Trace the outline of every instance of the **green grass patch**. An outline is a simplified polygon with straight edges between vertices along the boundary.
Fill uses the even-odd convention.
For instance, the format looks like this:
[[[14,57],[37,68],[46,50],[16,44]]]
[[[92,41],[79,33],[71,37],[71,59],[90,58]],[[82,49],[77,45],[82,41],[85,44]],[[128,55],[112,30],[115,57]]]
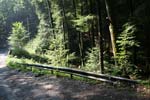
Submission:
[[[148,80],[140,80],[140,84],[145,86],[146,88],[150,88],[150,79],[146,79]]]
[[[70,73],[67,73],[56,70],[51,71],[51,70],[42,69],[34,67],[24,66],[26,65],[21,65],[21,63],[28,63],[33,64],[37,63],[36,64],[38,63],[33,61],[34,60],[24,59],[23,58],[21,59],[11,56],[8,56],[7,62],[7,66],[13,69],[17,69],[22,71],[25,72],[33,72],[33,74],[38,75],[38,74],[45,75],[54,75],[58,77],[60,77],[71,78],[71,77]],[[85,81],[89,83],[96,84],[101,82],[96,80],[85,78],[86,77],[82,77],[75,75],[74,74],[72,78],[75,80]]]

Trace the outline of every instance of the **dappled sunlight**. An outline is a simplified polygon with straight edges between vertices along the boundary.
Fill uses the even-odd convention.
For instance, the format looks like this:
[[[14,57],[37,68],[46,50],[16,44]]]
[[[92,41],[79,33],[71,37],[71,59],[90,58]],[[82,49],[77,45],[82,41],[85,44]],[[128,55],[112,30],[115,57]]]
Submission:
[[[49,90],[54,88],[54,86],[50,84],[42,86],[44,89],[48,89]]]
[[[21,99],[30,100],[121,100],[120,98],[124,98],[122,100],[149,100],[149,97],[147,97],[147,98],[139,94],[135,89],[125,88],[125,87],[121,89],[116,87],[111,86],[104,84],[91,84],[83,81],[75,80],[64,78],[59,78],[55,76],[48,75],[39,77],[36,77],[30,73],[27,73],[21,72],[17,70],[6,70],[0,73],[0,86],[3,86],[3,88],[7,88],[5,89],[11,90],[12,95],[17,97],[17,99],[15,100],[23,100]],[[7,92],[6,90],[6,93],[5,94],[9,93],[9,91]],[[3,69],[2,67],[1,70]]]
[[[6,67],[6,63],[7,53],[5,52],[0,52],[0,68],[2,68]]]
[[[0,0],[0,100],[150,100],[150,45],[149,47],[150,39],[149,31],[150,27],[150,0],[75,0]]]

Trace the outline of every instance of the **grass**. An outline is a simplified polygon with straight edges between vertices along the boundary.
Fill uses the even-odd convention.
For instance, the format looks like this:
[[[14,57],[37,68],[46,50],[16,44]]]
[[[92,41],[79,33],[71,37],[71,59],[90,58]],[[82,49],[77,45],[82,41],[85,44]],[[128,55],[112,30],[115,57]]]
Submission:
[[[7,61],[7,65],[11,68],[20,70],[24,72],[30,72],[28,71],[32,72],[37,75],[48,75],[46,74],[50,75],[54,75],[58,77],[62,77],[69,78],[72,76],[68,73],[57,71],[58,70],[53,71],[53,73],[49,70],[37,69],[39,68],[31,67],[27,67],[20,64],[18,63],[23,63],[38,64],[42,64],[32,59],[23,58],[19,58],[9,55]],[[94,84],[101,83],[100,81],[95,80],[83,77],[77,76],[78,75],[73,75],[73,79],[75,80],[86,81],[86,82]],[[150,88],[150,79],[148,80],[140,80],[140,84],[148,88]]]
[[[140,80],[140,84],[146,87],[146,88],[150,88],[150,79],[146,79],[148,80]]]
[[[21,63],[27,63],[34,64],[38,64],[40,63],[33,61],[35,60],[22,58],[21,59],[16,57],[10,56],[8,56],[7,61],[7,66],[13,69],[16,69],[20,70],[24,72],[31,72],[36,75],[54,75],[58,77],[60,77],[71,78],[71,75],[68,73],[63,72],[55,70],[51,71],[51,70],[40,69],[38,68],[32,67],[21,65]],[[82,77],[75,75],[74,74],[72,78],[73,78],[75,80],[86,81],[86,82],[94,84],[100,83],[101,82],[96,80],[85,78],[86,77]]]

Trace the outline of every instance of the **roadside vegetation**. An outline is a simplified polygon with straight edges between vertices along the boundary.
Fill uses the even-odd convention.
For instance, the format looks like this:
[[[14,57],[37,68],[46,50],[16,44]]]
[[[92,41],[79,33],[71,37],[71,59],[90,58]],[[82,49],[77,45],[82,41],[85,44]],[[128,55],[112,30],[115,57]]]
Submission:
[[[106,74],[124,77],[137,80],[141,80],[141,83],[149,87],[150,85],[150,49],[149,45],[150,41],[148,32],[150,27],[149,23],[150,19],[150,15],[148,10],[150,6],[150,0],[117,0],[113,2],[110,0],[9,0],[0,0],[0,41],[1,39],[0,48],[5,47],[8,41],[9,49],[10,47],[9,54],[7,61],[7,65],[10,67],[19,69],[24,70],[29,70],[17,63],[41,64],[65,67],[74,68],[99,74]]]

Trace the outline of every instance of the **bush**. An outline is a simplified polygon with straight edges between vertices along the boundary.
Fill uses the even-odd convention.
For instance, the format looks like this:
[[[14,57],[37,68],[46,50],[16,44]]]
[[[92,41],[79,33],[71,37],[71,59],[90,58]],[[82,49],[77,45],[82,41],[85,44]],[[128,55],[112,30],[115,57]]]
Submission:
[[[97,47],[93,47],[95,48],[89,49],[89,51],[87,53],[85,65],[85,67],[83,67],[83,69],[89,71],[96,72],[100,70],[99,65],[99,49]]]
[[[123,76],[129,75],[135,72],[136,70],[134,65],[132,61],[133,56],[134,52],[133,54],[133,48],[138,47],[139,47],[139,44],[137,40],[136,39],[135,34],[137,30],[135,25],[134,24],[130,22],[131,23],[127,23],[123,26],[124,30],[123,31],[118,38],[117,42],[119,49],[117,55],[118,66],[120,66],[120,68],[119,68],[122,73]]]
[[[26,49],[18,48],[14,48],[16,49],[12,49],[9,51],[10,52],[8,53],[14,57],[22,59],[22,58],[34,60],[36,62],[43,63],[47,63],[48,62],[48,58],[44,56],[40,55],[32,54],[25,50]]]
[[[30,55],[25,49],[21,48],[12,48],[10,51],[10,55],[11,55],[15,56],[19,58],[24,58],[22,57],[26,58],[30,58]]]

